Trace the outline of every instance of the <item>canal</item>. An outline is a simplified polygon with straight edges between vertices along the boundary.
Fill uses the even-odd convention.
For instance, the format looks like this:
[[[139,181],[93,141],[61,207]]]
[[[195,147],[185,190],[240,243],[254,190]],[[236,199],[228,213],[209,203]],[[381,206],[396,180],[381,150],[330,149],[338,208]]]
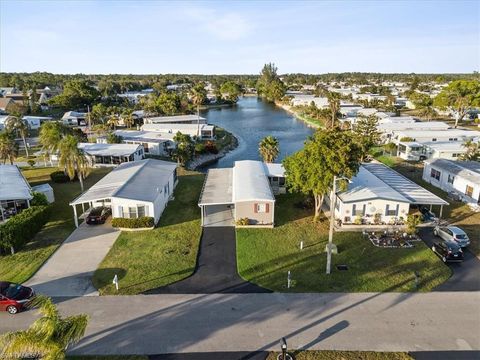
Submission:
[[[243,97],[238,101],[237,105],[233,107],[209,109],[201,113],[201,116],[206,117],[208,122],[223,128],[232,133],[239,139],[239,146],[234,150],[216,162],[208,166],[209,168],[222,167],[231,167],[236,160],[261,160],[258,150],[258,145],[261,139],[269,135],[276,137],[278,139],[280,148],[280,154],[277,161],[281,161],[284,157],[302,148],[304,142],[308,136],[312,134],[314,130],[301,121],[297,120],[291,115],[282,109],[261,100],[256,97]]]

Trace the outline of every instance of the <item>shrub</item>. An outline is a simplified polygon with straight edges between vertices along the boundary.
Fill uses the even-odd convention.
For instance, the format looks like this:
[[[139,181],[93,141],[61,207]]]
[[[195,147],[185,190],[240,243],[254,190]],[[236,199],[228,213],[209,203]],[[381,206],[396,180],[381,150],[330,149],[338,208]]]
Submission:
[[[201,154],[205,153],[206,149],[205,150],[205,145],[202,143],[199,143],[195,144],[195,153],[197,154]]]
[[[249,218],[247,217],[243,218],[241,218],[236,221],[236,225],[243,226],[249,225]]]
[[[51,180],[56,183],[64,183],[70,181],[70,178],[62,171],[54,171],[56,172],[52,172],[50,175]]]
[[[33,192],[33,198],[30,202],[31,205],[34,206],[45,206],[49,205],[46,195],[42,193],[38,192]]]
[[[40,206],[32,206],[9,219],[6,223],[0,225],[0,249],[5,250],[12,248],[13,249],[18,249],[22,247],[31,240],[34,236],[43,226],[47,222],[49,217],[50,207],[42,205]]]
[[[382,217],[381,213],[376,213],[375,212],[373,221],[375,225],[377,225],[381,224]]]
[[[412,235],[416,233],[417,231],[417,226],[420,224],[421,220],[419,216],[417,215],[410,214],[407,216],[406,225],[407,229],[406,230],[407,234]]]
[[[362,221],[362,216],[358,215],[357,215],[354,221],[354,224],[358,225],[362,225],[363,219]]]
[[[216,142],[211,141],[207,141],[205,144],[205,150],[210,153],[215,154],[219,153],[218,152],[218,149],[215,143]]]
[[[154,226],[154,218],[152,217],[141,217],[137,218],[113,218],[112,221],[112,225],[113,227],[124,228],[149,228]]]
[[[31,159],[30,158],[27,162],[29,166],[34,167],[34,166],[36,163],[36,161]]]

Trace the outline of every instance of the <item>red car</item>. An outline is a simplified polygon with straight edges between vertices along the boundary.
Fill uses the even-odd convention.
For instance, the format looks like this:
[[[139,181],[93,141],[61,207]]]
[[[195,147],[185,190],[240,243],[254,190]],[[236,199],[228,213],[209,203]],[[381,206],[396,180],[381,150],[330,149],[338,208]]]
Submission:
[[[0,282],[0,311],[6,311],[11,314],[15,314],[19,311],[26,307],[30,300],[35,296],[35,292],[31,288],[14,283],[8,282]]]

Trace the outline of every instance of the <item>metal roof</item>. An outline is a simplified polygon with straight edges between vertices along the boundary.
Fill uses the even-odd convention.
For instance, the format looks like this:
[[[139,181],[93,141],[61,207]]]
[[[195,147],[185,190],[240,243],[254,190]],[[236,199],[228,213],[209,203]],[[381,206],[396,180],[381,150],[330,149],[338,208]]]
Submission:
[[[23,176],[19,168],[15,165],[0,165],[0,200],[9,200],[32,199],[33,197],[31,192],[31,188],[29,184]]]
[[[400,194],[412,204],[437,205],[448,205],[448,203],[444,200],[412,181],[390,168],[380,163],[365,163],[361,165],[367,170]]]
[[[261,161],[247,160],[242,161],[236,161],[233,170],[233,201],[236,202],[261,200],[268,201],[273,201],[275,200],[266,174],[264,165]]]
[[[162,143],[168,141],[172,141],[175,134],[162,133],[150,131],[123,130],[118,130],[114,133],[124,139],[122,140],[133,141],[152,143]]]
[[[194,115],[178,115],[176,116],[166,116],[152,117],[148,117],[144,119],[145,123],[153,123],[151,124],[160,123],[165,123],[186,122],[190,122],[199,120],[201,124],[206,122],[206,118],[200,116]]]
[[[438,169],[442,169],[456,175],[457,176],[468,180],[476,184],[480,184],[480,162],[474,161],[453,161],[445,159],[432,159],[424,161]]]
[[[78,204],[114,197],[144,201],[153,202],[158,195],[163,191],[163,186],[167,183],[177,166],[175,163],[165,161],[150,159],[136,161],[121,164],[95,184],[89,189],[71,202],[70,205]]]
[[[142,127],[142,130],[146,131],[167,133],[171,134],[171,133],[175,134],[179,131],[181,132],[185,131],[186,132],[195,132],[198,130],[202,131],[203,130],[210,130],[210,131],[214,129],[214,125],[204,124],[183,124],[161,123],[152,123],[148,124],[144,124]]]
[[[404,130],[396,131],[396,135],[400,138],[403,137],[409,137],[414,138],[418,137],[422,138],[427,137],[438,138],[461,137],[468,137],[472,138],[476,137],[480,137],[480,132],[478,131],[458,129],[444,129],[446,130],[440,129],[439,130],[417,129],[413,130],[409,129]]]
[[[427,130],[436,131],[440,130],[444,131],[449,129],[450,127],[447,123],[441,122],[432,121],[430,122],[389,122],[379,123],[378,128],[380,130],[400,131],[415,130],[422,131]],[[394,117],[390,119],[395,119]]]
[[[285,177],[285,170],[282,164],[280,163],[264,163],[265,171],[267,176],[274,177]]]
[[[129,156],[137,151],[142,145],[136,144],[115,144],[93,143],[79,143],[78,148],[82,150],[89,155],[94,156]]]
[[[232,180],[233,168],[224,168],[222,169],[210,169],[207,174],[198,205],[204,205],[229,204],[233,203],[232,194]]]

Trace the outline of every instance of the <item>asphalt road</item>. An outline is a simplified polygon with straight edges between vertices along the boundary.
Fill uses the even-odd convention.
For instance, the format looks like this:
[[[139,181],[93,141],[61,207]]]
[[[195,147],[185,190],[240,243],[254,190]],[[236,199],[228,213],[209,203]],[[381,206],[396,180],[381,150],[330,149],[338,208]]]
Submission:
[[[437,291],[480,291],[480,260],[469,251],[468,250],[464,252],[464,261],[461,263],[446,263],[452,270],[453,274],[448,280],[435,289]],[[433,236],[433,228],[422,228],[419,234],[424,242],[431,248],[435,240],[439,240],[440,238]]]
[[[199,251],[196,270],[191,276],[176,283],[148,291],[147,294],[196,294],[219,293],[262,293],[270,291],[246,281],[239,276],[237,272],[236,253],[236,244],[235,231],[234,227],[205,227],[203,230]]]
[[[258,294],[163,295],[86,297],[58,299],[61,312],[66,314],[87,313],[91,317],[86,335],[71,352],[78,354],[90,355],[127,354],[162,354],[223,351],[228,352],[242,351],[247,352],[278,350],[279,338],[286,337],[290,348],[303,349],[393,351],[457,351],[480,350],[480,292],[433,292],[429,293],[283,294],[274,293]],[[30,311],[13,316],[0,312],[0,332],[25,328],[33,321],[36,312]]]

